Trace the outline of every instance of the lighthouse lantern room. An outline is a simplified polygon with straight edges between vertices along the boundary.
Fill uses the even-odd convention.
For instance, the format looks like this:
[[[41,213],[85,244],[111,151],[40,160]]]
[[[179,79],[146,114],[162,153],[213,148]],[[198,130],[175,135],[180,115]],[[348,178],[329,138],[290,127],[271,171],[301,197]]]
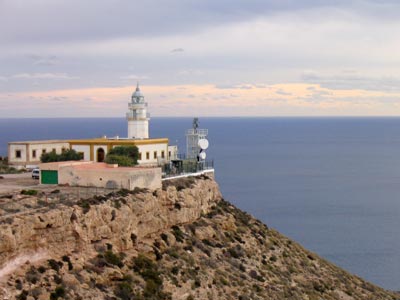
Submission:
[[[129,111],[126,116],[128,123],[128,139],[145,139],[149,138],[149,122],[150,116],[147,112],[147,104],[144,99],[142,92],[140,90],[138,83],[136,89],[132,96],[131,101],[128,105]]]

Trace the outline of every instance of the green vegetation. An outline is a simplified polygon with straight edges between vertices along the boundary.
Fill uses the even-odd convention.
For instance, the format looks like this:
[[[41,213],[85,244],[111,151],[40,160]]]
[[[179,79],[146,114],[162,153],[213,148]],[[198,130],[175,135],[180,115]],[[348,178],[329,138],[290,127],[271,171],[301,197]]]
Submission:
[[[25,195],[30,195],[34,196],[38,194],[38,191],[36,190],[22,190],[20,193],[20,194]]]
[[[81,154],[72,149],[69,149],[64,151],[60,154],[58,154],[54,151],[48,153],[44,153],[42,154],[40,159],[42,163],[52,162],[65,161],[75,161],[83,159],[82,154]]]
[[[105,162],[109,164],[117,164],[120,166],[125,166],[127,167],[136,165],[139,163],[137,162],[139,155],[138,148],[135,146],[118,146],[110,150],[106,157]]]
[[[122,256],[120,255],[118,255],[112,252],[112,250],[108,250],[104,253],[104,257],[107,263],[120,267],[120,268],[124,266],[124,265],[122,261]]]
[[[171,299],[170,295],[162,291],[163,280],[162,280],[160,272],[159,272],[157,264],[147,257],[139,253],[139,256],[133,259],[133,270],[140,275],[145,281],[145,286],[143,291],[143,295],[144,299],[156,299],[154,300],[163,299]]]
[[[62,286],[57,286],[55,290],[55,291],[50,294],[50,300],[56,300],[60,298],[64,298],[66,291],[65,293],[65,288]]]
[[[71,261],[69,257],[70,256],[64,255],[62,258],[62,260],[68,264],[68,270],[72,270],[73,268],[72,262]]]
[[[53,259],[51,259],[47,261],[49,266],[54,270],[58,272],[59,272],[60,268],[64,265],[63,264],[61,261],[57,261]]]
[[[4,160],[0,160],[0,174],[14,174],[24,172],[24,170],[18,170],[14,168],[9,166],[8,163],[7,158],[2,159]]]

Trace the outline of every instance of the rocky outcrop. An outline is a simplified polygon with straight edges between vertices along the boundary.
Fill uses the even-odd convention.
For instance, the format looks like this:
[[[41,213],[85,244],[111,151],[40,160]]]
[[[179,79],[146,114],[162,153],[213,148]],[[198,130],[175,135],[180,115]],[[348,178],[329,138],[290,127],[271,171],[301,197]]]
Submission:
[[[113,244],[117,251],[126,251],[150,235],[161,231],[172,226],[192,222],[199,218],[201,214],[207,213],[221,198],[218,186],[215,181],[206,177],[197,180],[189,179],[182,180],[177,184],[173,182],[164,185],[164,189],[160,189],[153,191],[136,190],[132,192],[122,191],[104,196],[98,196],[91,199],[82,200],[74,205],[66,205],[60,204],[55,208],[51,209],[47,208],[34,212],[17,215],[0,225],[0,266],[17,257],[22,256],[39,251],[54,256],[75,252],[91,254],[94,244],[101,242]],[[190,185],[190,188],[181,188],[182,184]]]
[[[0,272],[0,299],[27,299],[32,300],[73,299],[182,300],[205,299],[240,300],[287,299],[300,300],[337,299],[347,300],[380,299],[391,300],[400,299],[399,295],[382,289],[335,266],[314,254],[222,199],[217,185],[213,179],[205,176],[196,179],[191,178],[165,182],[163,188],[153,191],[136,190],[132,192],[124,191],[83,200],[76,203],[14,214],[0,225],[0,254],[2,265]],[[22,200],[35,206],[34,198]],[[7,205],[6,210],[12,211]]]

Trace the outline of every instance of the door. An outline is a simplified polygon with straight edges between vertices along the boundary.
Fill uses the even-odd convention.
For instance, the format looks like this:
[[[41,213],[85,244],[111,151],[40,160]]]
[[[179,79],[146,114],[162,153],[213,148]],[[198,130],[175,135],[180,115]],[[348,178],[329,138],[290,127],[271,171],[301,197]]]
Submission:
[[[105,154],[105,152],[103,148],[98,148],[97,151],[97,162],[104,162]]]
[[[41,170],[41,183],[44,184],[58,184],[58,171],[50,170]]]

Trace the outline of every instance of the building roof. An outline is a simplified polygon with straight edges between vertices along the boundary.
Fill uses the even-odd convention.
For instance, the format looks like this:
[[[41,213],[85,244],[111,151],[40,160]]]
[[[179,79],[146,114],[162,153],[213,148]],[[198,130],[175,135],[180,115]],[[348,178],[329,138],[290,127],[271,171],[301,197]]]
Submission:
[[[115,145],[138,145],[159,144],[168,144],[169,141],[168,138],[148,139],[117,139],[99,138],[95,138],[93,139],[82,139],[70,140],[68,141],[69,143],[74,145],[93,144],[98,144],[106,145],[110,144]]]
[[[137,86],[135,91],[132,95],[132,103],[144,103],[144,96],[140,90],[139,85],[139,83],[137,83]]]
[[[141,166],[127,167],[121,167],[116,164],[108,164],[103,162],[83,161],[62,161],[64,162],[59,162],[41,163],[38,167],[42,170],[58,170],[64,167],[71,167],[78,170],[103,170],[112,172],[113,171],[123,172],[143,170],[155,168],[156,167],[145,167]]]
[[[37,140],[35,141],[15,141],[7,143],[9,144],[54,144],[59,143],[57,144],[64,143],[68,143],[68,141],[66,140]]]

